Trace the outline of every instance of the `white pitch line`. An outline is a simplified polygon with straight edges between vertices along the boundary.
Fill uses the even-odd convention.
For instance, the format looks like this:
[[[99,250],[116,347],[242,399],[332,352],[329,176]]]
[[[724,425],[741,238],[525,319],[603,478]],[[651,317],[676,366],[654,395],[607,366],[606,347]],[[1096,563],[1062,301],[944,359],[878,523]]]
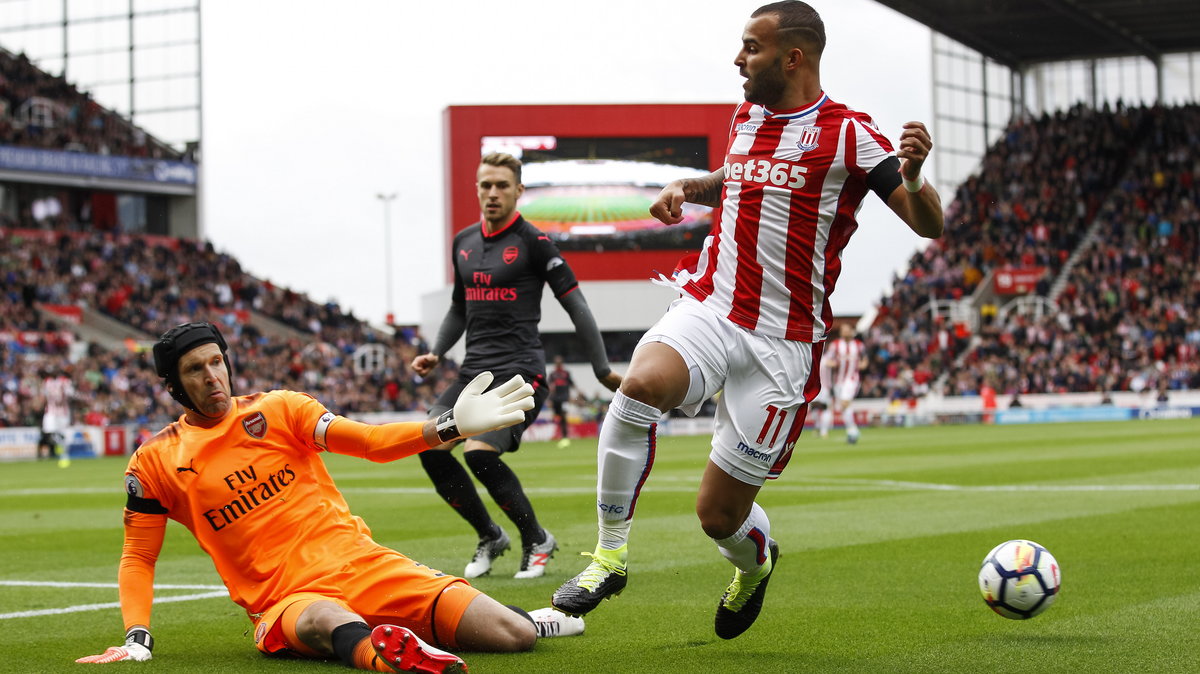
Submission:
[[[1013,485],[963,485],[884,480],[821,478],[802,478],[791,478],[801,483],[771,484],[768,488],[775,491],[905,491],[1014,492],[1125,492],[1192,491],[1200,490],[1200,483],[1171,484]],[[431,495],[435,493],[432,487],[345,487],[340,490],[347,494]],[[694,492],[698,487],[698,479],[675,480],[665,477],[658,479],[652,476],[646,492]],[[83,494],[112,491],[95,489],[64,489],[39,490],[0,490],[0,496],[40,494]],[[540,494],[595,494],[594,486],[574,487],[526,487],[525,492]],[[682,481],[688,484],[674,485],[669,483]]]
[[[50,495],[91,494],[119,494],[122,490],[119,485],[115,487],[94,487],[90,488],[84,487],[29,488],[23,489],[0,490],[0,496],[27,496]]]
[[[765,488],[774,491],[806,492],[853,491],[925,491],[970,492],[1157,492],[1200,491],[1200,484],[1165,484],[1025,485],[962,485],[881,480],[846,480],[818,479],[806,484],[771,484]],[[350,487],[340,490],[348,494],[391,494],[404,495],[432,493],[432,489],[418,489],[397,487],[357,488]],[[525,492],[533,494],[595,494],[595,487],[526,487]],[[651,483],[645,487],[644,492],[675,493],[693,493],[699,485],[654,485],[652,476]]]
[[[824,485],[817,484],[798,487],[802,489],[819,489],[832,487],[839,490],[876,487],[885,489],[908,490],[983,492],[1023,492],[1028,491],[1051,492],[1107,492],[1158,491],[1193,491],[1200,490],[1200,484],[1101,484],[1079,485],[1058,484],[1042,485],[1033,484],[1023,485],[964,485],[884,480],[850,479],[816,479],[817,482],[832,482],[836,484]]]
[[[228,591],[222,586],[187,584],[159,584],[154,586],[156,590],[206,590],[206,592],[165,597],[157,597],[153,600],[154,604],[172,603],[222,597],[228,598]],[[0,620],[102,610],[120,608],[119,602],[78,605],[59,608],[25,611],[0,614]],[[100,583],[44,581],[0,580],[0,586],[19,587],[86,588],[117,589],[117,583]]]
[[[16,618],[32,617],[119,608],[120,604],[116,602],[109,603],[79,605],[53,609],[48,609],[0,614],[0,620]],[[228,593],[224,590],[217,592],[210,592],[159,598],[154,599],[153,604],[162,604],[221,597],[228,597]]]

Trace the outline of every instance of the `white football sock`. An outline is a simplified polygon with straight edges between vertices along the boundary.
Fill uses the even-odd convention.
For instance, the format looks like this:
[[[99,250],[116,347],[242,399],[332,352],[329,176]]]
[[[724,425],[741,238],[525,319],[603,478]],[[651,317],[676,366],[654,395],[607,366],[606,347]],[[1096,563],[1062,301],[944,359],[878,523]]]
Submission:
[[[758,504],[754,503],[746,520],[734,535],[724,539],[714,539],[722,555],[740,570],[746,573],[757,571],[767,560],[769,556],[768,546],[770,527],[769,520],[765,512]]]
[[[854,419],[853,410],[848,407],[842,412],[844,426],[850,436],[858,433],[859,429]]]
[[[598,447],[597,511],[600,529],[599,544],[601,548],[615,550],[626,544],[638,495],[653,464],[656,445],[656,427],[663,414],[658,409],[628,397],[618,390],[610,403],[609,411],[602,424]]]
[[[820,413],[818,421],[818,429],[821,436],[827,435],[831,428],[834,414],[832,408],[827,406]]]

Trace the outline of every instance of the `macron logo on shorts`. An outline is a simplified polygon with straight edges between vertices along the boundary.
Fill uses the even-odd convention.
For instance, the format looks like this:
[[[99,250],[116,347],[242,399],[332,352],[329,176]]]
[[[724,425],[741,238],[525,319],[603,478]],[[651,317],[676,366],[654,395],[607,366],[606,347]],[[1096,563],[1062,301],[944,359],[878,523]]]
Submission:
[[[755,460],[765,463],[770,463],[772,459],[770,454],[762,451],[756,450],[742,442],[738,442],[738,450],[747,456]]]

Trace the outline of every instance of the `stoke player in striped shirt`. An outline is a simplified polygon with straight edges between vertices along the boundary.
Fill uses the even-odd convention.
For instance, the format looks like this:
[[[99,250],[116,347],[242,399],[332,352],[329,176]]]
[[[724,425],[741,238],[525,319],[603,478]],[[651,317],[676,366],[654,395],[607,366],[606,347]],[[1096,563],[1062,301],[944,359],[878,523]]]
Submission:
[[[817,424],[823,438],[832,426],[835,411],[842,416],[847,435],[847,442],[853,444],[857,442],[860,432],[850,407],[859,390],[860,372],[866,368],[867,363],[864,344],[855,337],[855,329],[852,323],[844,322],[839,326],[839,336],[828,347],[828,352],[824,354],[824,358],[830,360],[829,369],[830,374],[829,391],[833,406],[827,406],[821,413]]]
[[[905,123],[895,150],[869,117],[831,99],[820,84],[819,64],[825,43],[824,25],[816,11],[804,2],[789,0],[759,7],[746,25],[735,63],[744,79],[744,102],[735,110],[724,167],[703,178],[676,181],[666,185],[649,212],[667,225],[680,222],[683,201],[721,208],[721,218],[703,245],[696,266],[675,275],[682,296],[641,340],[600,433],[598,460],[598,542],[588,567],[557,590],[551,604],[569,614],[584,614],[623,590],[627,581],[627,540],[639,493],[653,465],[657,424],[662,414],[676,407],[694,415],[704,401],[720,391],[710,458],[700,483],[696,509],[702,528],[737,570],[718,604],[714,626],[719,637],[732,638],[748,629],[759,613],[778,552],[765,511],[754,501],[761,486],[784,469],[804,423],[807,406],[821,388],[817,371],[833,314],[828,301],[841,272],[841,252],[857,227],[855,215],[868,191],[874,191],[917,235],[936,239],[944,230],[940,196],[920,175],[933,144],[923,123]]]

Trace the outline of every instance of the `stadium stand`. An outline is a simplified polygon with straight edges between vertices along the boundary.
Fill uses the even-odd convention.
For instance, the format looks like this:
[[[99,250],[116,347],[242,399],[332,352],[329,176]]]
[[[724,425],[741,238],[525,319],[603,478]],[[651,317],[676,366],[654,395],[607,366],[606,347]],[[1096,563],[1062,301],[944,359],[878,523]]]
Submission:
[[[333,410],[345,414],[423,410],[455,374],[453,367],[440,369],[438,379],[422,380],[408,370],[408,363],[425,346],[415,328],[379,332],[333,303],[315,303],[304,295],[247,274],[237,260],[204,243],[188,239],[126,231],[115,221],[81,205],[94,206],[97,195],[73,194],[65,187],[44,189],[39,200],[5,210],[0,227],[0,426],[39,426],[42,408],[41,381],[53,373],[66,372],[75,385],[74,418],[92,425],[137,424],[155,429],[179,414],[157,380],[146,347],[164,330],[182,321],[208,320],[221,326],[240,357],[235,365],[234,390],[266,390],[284,387],[310,392]],[[25,57],[0,49],[0,145],[103,155],[179,159],[181,154],[101,106],[62,78],[42,72]]]
[[[161,392],[144,348],[154,337],[178,322],[202,319],[221,325],[240,356],[235,366],[235,390],[266,390],[285,387],[308,391],[332,409],[345,413],[421,410],[436,396],[444,380],[424,381],[414,376],[406,366],[423,345],[415,329],[401,330],[394,336],[378,332],[333,304],[315,304],[305,296],[247,275],[234,259],[202,244],[165,238],[91,233],[0,230],[0,242],[8,253],[1,260],[0,336],[5,369],[3,390],[14,393],[5,400],[2,424],[15,425],[37,417],[39,372],[60,367],[73,375],[83,414],[93,412],[114,423],[157,423],[175,417],[176,405]],[[82,341],[74,334],[93,311],[124,327],[134,338],[114,340],[107,349]],[[379,345],[383,352],[361,351],[363,345]],[[63,321],[60,311],[80,318]]]
[[[48,74],[33,65],[23,53],[15,55],[0,47],[0,144],[111,155],[178,159],[180,154],[122,118],[97,104],[88,93],[79,91],[62,77]]]
[[[982,161],[980,173],[959,186],[948,212],[947,236],[914,256],[906,277],[897,280],[891,296],[884,299],[867,339],[871,365],[864,379],[863,397],[914,398],[939,387],[945,395],[976,395],[985,383],[1008,394],[1193,389],[1200,387],[1197,349],[1200,345],[1200,279],[1196,182],[1200,169],[1189,152],[1200,136],[1199,108],[1119,108],[1095,112],[1079,107],[1052,117],[1016,121]],[[997,270],[1014,267],[1043,267],[1048,271],[1029,294],[1046,301],[1019,305],[1048,311],[997,310],[998,299],[984,286]],[[939,312],[939,300],[964,303],[965,312]]]

